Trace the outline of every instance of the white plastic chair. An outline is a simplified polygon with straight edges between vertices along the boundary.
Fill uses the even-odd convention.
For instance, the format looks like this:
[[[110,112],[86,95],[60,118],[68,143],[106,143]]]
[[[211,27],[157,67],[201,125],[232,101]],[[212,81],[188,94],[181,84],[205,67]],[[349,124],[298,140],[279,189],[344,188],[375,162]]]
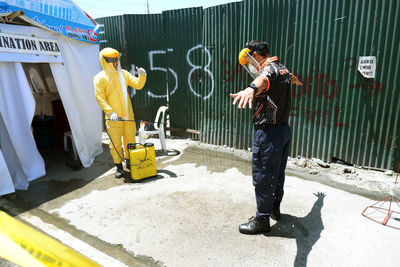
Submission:
[[[144,130],[144,128],[139,128],[139,143],[144,144],[146,139],[146,135],[159,135],[160,140],[162,149],[164,153],[168,153],[167,152],[165,137],[164,127],[166,115],[168,109],[166,106],[162,106],[158,109],[157,114],[154,122],[154,126],[155,130],[149,131]]]

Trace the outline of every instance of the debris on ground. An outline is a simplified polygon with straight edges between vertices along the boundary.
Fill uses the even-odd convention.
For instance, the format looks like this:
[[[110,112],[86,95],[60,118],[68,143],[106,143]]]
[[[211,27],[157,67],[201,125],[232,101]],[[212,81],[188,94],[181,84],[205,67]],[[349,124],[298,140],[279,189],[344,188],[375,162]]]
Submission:
[[[371,194],[377,198],[388,194],[395,180],[395,176],[392,171],[382,171],[367,169],[361,166],[348,166],[347,164],[333,163],[326,163],[319,159],[299,157],[300,158],[290,158],[288,161],[288,165],[287,169],[302,172],[305,174],[310,174],[309,177],[304,177],[322,182],[326,178],[326,184],[333,184],[345,186],[353,186],[355,190],[359,189]],[[310,175],[319,177],[312,178]]]

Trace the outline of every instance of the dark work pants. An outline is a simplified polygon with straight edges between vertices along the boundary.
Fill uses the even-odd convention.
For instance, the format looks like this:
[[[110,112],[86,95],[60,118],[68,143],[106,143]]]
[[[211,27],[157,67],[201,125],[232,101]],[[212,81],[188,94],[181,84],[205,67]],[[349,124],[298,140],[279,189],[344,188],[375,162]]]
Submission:
[[[273,207],[280,207],[284,191],[285,171],[289,150],[291,133],[289,125],[287,123],[283,124],[279,124],[273,127],[263,127],[255,131],[253,143],[252,168],[253,184],[255,188],[255,192],[257,207],[257,211],[256,216],[261,220],[267,220]]]

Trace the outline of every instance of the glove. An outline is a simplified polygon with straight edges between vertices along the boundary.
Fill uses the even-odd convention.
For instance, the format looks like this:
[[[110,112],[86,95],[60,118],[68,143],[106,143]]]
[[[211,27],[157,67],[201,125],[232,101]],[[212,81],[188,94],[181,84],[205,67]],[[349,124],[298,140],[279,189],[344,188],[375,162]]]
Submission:
[[[137,73],[140,75],[145,75],[146,74],[146,70],[145,69],[136,67]]]
[[[109,117],[110,120],[113,121],[118,121],[118,115],[114,112],[112,112]]]

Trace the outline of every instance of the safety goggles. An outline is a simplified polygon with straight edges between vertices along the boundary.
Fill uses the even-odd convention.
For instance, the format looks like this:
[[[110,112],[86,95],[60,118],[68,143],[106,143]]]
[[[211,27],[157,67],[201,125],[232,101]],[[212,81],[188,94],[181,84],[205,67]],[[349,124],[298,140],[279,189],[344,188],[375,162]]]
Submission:
[[[104,57],[105,61],[108,63],[117,63],[118,61],[118,57]]]

